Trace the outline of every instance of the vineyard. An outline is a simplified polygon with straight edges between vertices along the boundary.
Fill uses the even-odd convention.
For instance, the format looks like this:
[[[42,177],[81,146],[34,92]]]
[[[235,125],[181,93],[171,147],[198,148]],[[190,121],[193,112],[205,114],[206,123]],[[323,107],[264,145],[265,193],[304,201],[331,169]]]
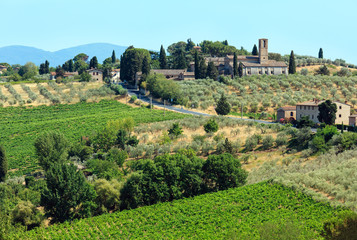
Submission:
[[[316,202],[306,195],[292,190],[279,184],[262,183],[228,190],[187,199],[124,211],[52,226],[48,228],[39,228],[28,232],[11,235],[8,239],[139,239],[230,239],[259,239],[264,230],[263,225],[271,224],[275,227],[291,222],[295,227],[290,234],[294,239],[294,232],[299,231],[300,239],[320,239],[319,233],[322,229],[323,222],[336,214],[341,209],[335,209],[326,204]]]
[[[49,130],[57,130],[61,132],[72,142],[79,141],[82,136],[88,136],[101,129],[109,120],[118,119],[126,117],[133,117],[137,124],[182,118],[186,116],[180,114],[166,111],[164,116],[164,111],[158,110],[152,110],[145,108],[133,108],[113,100],[109,101],[103,100],[98,103],[85,103],[69,104],[46,106],[40,106],[31,108],[17,107],[0,108],[0,122],[1,142],[6,149],[9,160],[9,167],[11,174],[21,175],[32,171],[38,168],[37,161],[35,157],[34,140],[39,133]]]
[[[280,106],[291,105],[295,105],[300,102],[311,100],[314,98],[325,99],[331,99],[342,102],[348,101],[348,103],[354,107],[357,103],[357,77],[317,76],[289,75],[290,76],[269,76],[263,75],[261,76],[254,76],[232,79],[224,78],[226,83],[215,81],[210,79],[192,80],[177,82],[180,84],[188,102],[188,106],[214,112],[213,107],[216,103],[222,94],[226,95],[228,100],[233,107],[233,111],[240,112],[242,107],[244,112],[262,112],[275,113]]]

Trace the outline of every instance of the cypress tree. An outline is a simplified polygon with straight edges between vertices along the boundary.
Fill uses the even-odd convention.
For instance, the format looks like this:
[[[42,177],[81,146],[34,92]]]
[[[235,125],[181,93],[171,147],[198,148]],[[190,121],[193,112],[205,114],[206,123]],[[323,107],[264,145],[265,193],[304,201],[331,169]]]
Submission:
[[[238,76],[241,78],[243,75],[243,66],[242,62],[239,63],[238,72]]]
[[[224,95],[223,93],[221,96],[221,97],[217,103],[217,106],[215,110],[216,110],[217,114],[222,115],[227,115],[230,111],[231,107],[227,100],[227,99]]]
[[[0,182],[4,182],[6,179],[8,168],[8,163],[5,150],[3,146],[1,144],[0,147]]]
[[[111,59],[112,57],[112,63],[114,64],[116,61],[116,57],[115,52],[113,49],[112,55]]]
[[[96,56],[94,56],[90,61],[89,69],[90,67],[90,69],[93,68],[98,68],[98,61]]]
[[[70,72],[74,72],[74,66],[73,61],[71,58],[69,61],[68,68],[69,73]]]
[[[323,49],[321,48],[319,49],[318,58],[323,59]]]
[[[176,62],[176,69],[186,69],[187,67],[186,59],[183,51],[181,50],[175,62]]]
[[[200,74],[199,69],[199,60],[198,51],[195,51],[194,59],[195,65],[195,70],[194,68],[195,74],[195,79],[199,79]]]
[[[252,55],[256,55],[254,56],[258,55],[258,52],[256,44],[254,44],[252,51]]]
[[[289,74],[295,74],[296,72],[296,67],[294,53],[295,52],[291,51],[289,62]]]
[[[233,77],[238,75],[238,69],[237,56],[236,52],[234,52],[233,65]]]
[[[159,58],[160,66],[161,69],[167,69],[167,61],[165,49],[164,50],[163,45],[161,45]]]
[[[146,75],[147,76],[150,72],[150,66],[149,61],[146,55],[143,60],[142,67],[142,75]]]
[[[204,58],[202,56],[199,62],[199,78],[202,79],[206,78],[207,68],[207,66]]]
[[[49,63],[46,59],[45,64],[45,70],[44,68],[45,72],[44,70],[45,74],[49,74],[50,72],[49,67]]]
[[[209,62],[207,69],[207,77],[209,77],[211,79],[216,80],[218,76],[218,71],[216,67],[213,62]]]

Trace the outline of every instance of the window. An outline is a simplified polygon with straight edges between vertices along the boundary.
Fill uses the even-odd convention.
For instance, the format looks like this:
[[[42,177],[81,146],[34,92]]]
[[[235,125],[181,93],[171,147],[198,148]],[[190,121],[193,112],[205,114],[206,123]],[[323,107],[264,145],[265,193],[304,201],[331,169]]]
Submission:
[[[300,110],[302,110],[302,106],[300,106]]]
[[[274,74],[274,71],[271,71],[271,74]]]
[[[311,110],[314,110],[314,106],[310,107],[313,109]]]
[[[341,114],[339,114],[339,118],[341,118]]]
[[[311,119],[314,119],[314,115],[313,114]]]
[[[293,112],[292,113],[291,111],[290,116],[293,116]]]
[[[264,39],[263,43],[263,47],[266,48],[266,41]]]
[[[310,106],[308,106],[308,110],[310,110]]]
[[[268,71],[266,69],[265,74],[268,74]]]
[[[304,110],[306,110],[306,106],[304,106]]]
[[[262,74],[262,72],[263,71],[259,70],[259,74]]]
[[[284,71],[283,69],[282,74],[285,74],[285,70]]]
[[[339,106],[339,109],[342,109],[342,106]]]

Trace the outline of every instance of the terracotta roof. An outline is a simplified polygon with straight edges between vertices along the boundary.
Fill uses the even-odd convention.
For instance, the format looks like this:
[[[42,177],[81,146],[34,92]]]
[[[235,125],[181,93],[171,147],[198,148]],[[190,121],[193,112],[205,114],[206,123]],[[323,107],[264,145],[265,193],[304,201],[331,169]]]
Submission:
[[[78,75],[78,72],[65,72],[64,75],[64,77],[73,76]]]
[[[261,63],[245,62],[244,61],[242,62],[245,67],[286,67],[288,66],[284,63],[286,62],[271,60],[266,61],[268,62]]]
[[[149,72],[154,73],[166,75],[171,75],[175,76],[175,75],[177,76],[181,74],[183,74],[187,71],[184,69],[153,69]],[[142,75],[142,72],[139,72],[136,74],[141,75]]]
[[[51,75],[54,76],[56,75],[56,72],[50,72]]]
[[[301,106],[299,105],[306,106],[317,106],[322,103],[324,102],[324,100],[322,101],[308,101],[300,103],[297,104],[298,107],[298,105]]]
[[[278,112],[279,110],[290,111],[296,111],[296,106],[285,106],[280,108],[279,107]]]

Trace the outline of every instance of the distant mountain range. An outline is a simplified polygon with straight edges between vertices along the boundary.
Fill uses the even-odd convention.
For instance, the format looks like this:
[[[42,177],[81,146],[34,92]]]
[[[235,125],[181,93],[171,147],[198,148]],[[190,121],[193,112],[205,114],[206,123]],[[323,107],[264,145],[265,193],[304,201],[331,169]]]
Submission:
[[[46,60],[48,60],[51,67],[55,67],[62,64],[69,59],[73,59],[76,55],[80,53],[84,53],[88,55],[89,59],[94,56],[96,56],[99,63],[102,63],[106,58],[111,57],[113,49],[115,52],[117,58],[121,58],[120,57],[127,47],[112,44],[102,43],[94,43],[63,49],[58,51],[52,52],[32,47],[22,46],[9,46],[0,48],[0,62],[5,62],[11,64],[19,64],[23,65],[27,62],[32,62],[39,66],[42,63]]]

